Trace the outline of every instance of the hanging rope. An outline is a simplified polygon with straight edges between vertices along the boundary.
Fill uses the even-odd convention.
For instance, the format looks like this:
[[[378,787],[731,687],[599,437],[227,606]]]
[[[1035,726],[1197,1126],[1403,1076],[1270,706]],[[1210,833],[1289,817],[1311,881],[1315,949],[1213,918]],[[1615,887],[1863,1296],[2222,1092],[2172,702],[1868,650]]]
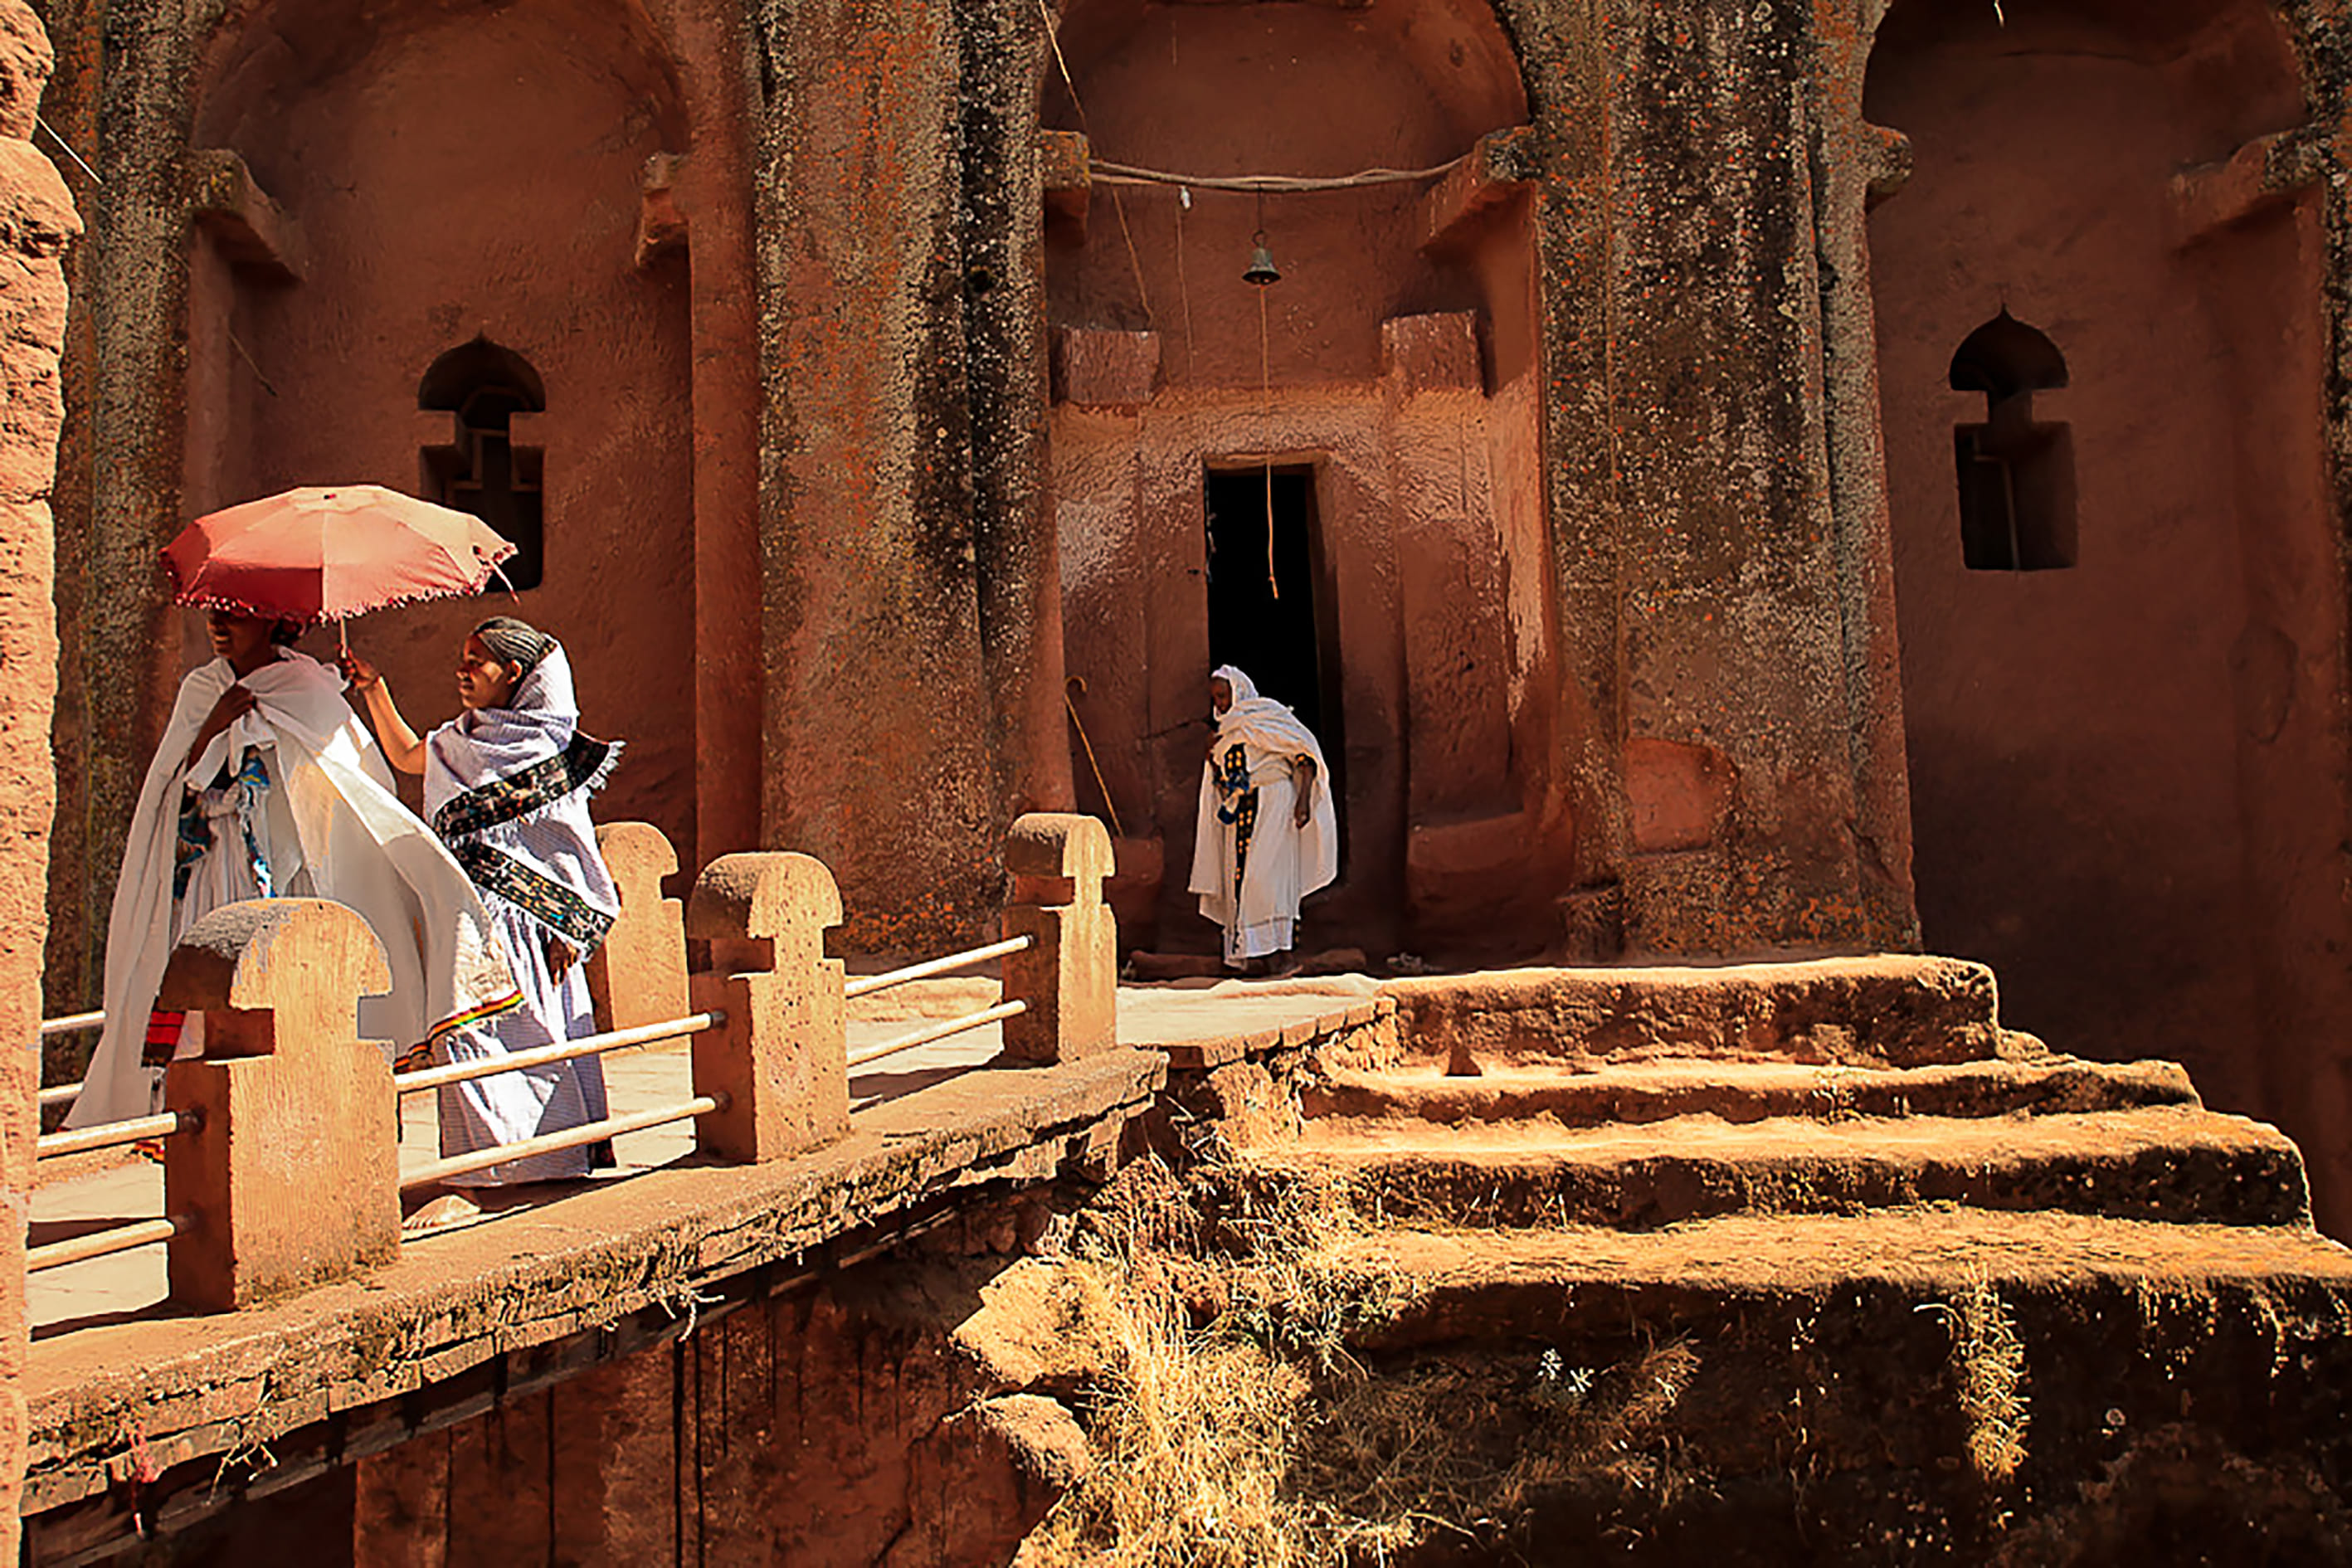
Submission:
[[[1107,185],[1171,185],[1247,194],[1297,194],[1427,182],[1445,175],[1474,154],[1468,151],[1445,163],[1421,170],[1373,168],[1341,176],[1309,176],[1274,174],[1213,176],[1153,170],[1088,156],[1090,179]]]
[[[1268,330],[1266,295],[1273,279],[1251,276],[1250,280],[1257,296],[1261,349],[1261,447],[1265,455],[1264,469],[1265,488],[1265,520],[1268,583],[1271,598],[1278,602],[1280,596],[1275,549],[1276,528],[1273,501],[1273,421],[1270,385],[1270,342]],[[1265,247],[1264,193],[1256,193],[1256,230],[1254,237],[1261,253]],[[1254,258],[1253,273],[1257,265]]]
[[[1125,837],[1117,810],[1082,721],[1072,699],[1071,688],[1082,696],[1087,692],[1087,684],[1083,676],[1067,677],[1064,694],[1066,706],[1072,722],[1076,729],[1084,752],[1103,799],[1114,835],[1118,837]]]
[[[1273,500],[1272,421],[1269,340],[1267,322],[1266,287],[1256,287],[1261,342],[1261,400],[1262,446],[1266,454],[1264,467],[1266,555],[1270,595],[1277,602],[1280,596],[1275,562],[1275,522]]]
[[[1179,203],[1175,222],[1175,240],[1174,256],[1186,350],[1185,373],[1188,377],[1195,373],[1196,353],[1186,271],[1184,242],[1184,216],[1191,207],[1192,199],[1189,188],[1180,186],[1178,190]]]

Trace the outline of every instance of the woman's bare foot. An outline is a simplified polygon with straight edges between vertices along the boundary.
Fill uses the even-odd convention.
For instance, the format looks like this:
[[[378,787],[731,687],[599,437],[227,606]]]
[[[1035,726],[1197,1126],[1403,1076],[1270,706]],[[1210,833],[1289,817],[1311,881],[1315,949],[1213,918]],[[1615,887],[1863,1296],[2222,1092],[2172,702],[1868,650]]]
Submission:
[[[481,1209],[472,1199],[459,1193],[445,1191],[441,1195],[429,1199],[404,1217],[403,1234],[415,1236],[448,1228],[479,1216]]]

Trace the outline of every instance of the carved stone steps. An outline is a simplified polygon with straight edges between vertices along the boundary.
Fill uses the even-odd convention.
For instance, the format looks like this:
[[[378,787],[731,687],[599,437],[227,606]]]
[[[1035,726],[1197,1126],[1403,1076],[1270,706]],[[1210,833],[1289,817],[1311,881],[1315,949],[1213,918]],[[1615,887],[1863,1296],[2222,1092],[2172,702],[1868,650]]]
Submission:
[[[1572,1128],[1533,1123],[1472,1127],[1309,1122],[1298,1139],[1242,1155],[1241,1178],[1260,1183],[1338,1183],[1353,1209],[1376,1221],[1521,1229],[1594,1225],[1642,1230],[1733,1214],[1840,1214],[1937,1202],[2012,1212],[2041,1210],[2121,1218],[2247,1226],[2305,1225],[2309,1205],[2302,1162],[2291,1142],[2269,1126],[2184,1104],[2122,1110],[2031,1117],[1777,1118],[1738,1124],[1703,1115],[1639,1125]]]

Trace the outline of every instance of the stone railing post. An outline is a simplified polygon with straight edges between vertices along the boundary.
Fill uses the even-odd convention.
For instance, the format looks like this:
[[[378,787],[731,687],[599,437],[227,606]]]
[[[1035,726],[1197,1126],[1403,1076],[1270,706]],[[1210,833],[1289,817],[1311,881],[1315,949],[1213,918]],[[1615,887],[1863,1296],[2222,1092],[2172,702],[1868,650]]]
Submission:
[[[201,1115],[202,1126],[164,1140],[165,1212],[188,1223],[167,1247],[172,1299],[201,1311],[229,1310],[350,1274],[362,1265],[392,1259],[401,1241],[395,1092],[384,1051],[356,1036],[359,998],[390,990],[390,972],[372,930],[349,908],[325,900],[280,899],[231,904],[200,918],[170,958],[158,1005],[204,1015],[204,1056],[173,1063],[165,1076],[168,1109]]]
[[[602,946],[588,960],[584,970],[600,1033],[655,1024],[681,1017],[690,1010],[683,910],[680,900],[663,897],[661,880],[679,868],[676,852],[664,835],[649,824],[620,821],[597,827],[597,842],[620,893],[621,911]]]
[[[1116,1043],[1117,934],[1115,919],[1103,896],[1103,882],[1114,868],[1111,842],[1104,826],[1093,817],[1068,814],[1030,814],[1015,819],[1005,840],[1005,863],[1013,885],[1002,920],[1004,937],[1032,936],[1034,945],[1003,961],[1004,1000],[1026,1002],[1028,1010],[1003,1022],[1003,1054],[1010,1060],[1045,1063],[1072,1060],[1110,1047]]]
[[[843,921],[839,892],[830,869],[812,857],[786,852],[745,852],[722,857],[702,871],[686,913],[688,936],[710,943],[711,972],[694,976],[696,1008],[725,1010],[725,1025],[695,1036],[691,1048],[695,1095],[726,1094],[728,1108],[697,1119],[698,1146],[703,1152],[735,1163],[762,1163],[818,1148],[843,1136],[848,1128],[847,1056],[844,963],[824,954],[824,932]]]

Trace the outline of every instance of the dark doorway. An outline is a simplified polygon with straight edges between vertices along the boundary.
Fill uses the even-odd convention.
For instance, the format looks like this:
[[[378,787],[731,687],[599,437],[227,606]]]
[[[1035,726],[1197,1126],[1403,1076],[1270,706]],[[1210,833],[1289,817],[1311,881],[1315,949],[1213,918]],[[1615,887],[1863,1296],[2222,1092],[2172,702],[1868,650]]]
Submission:
[[[1204,478],[1208,574],[1209,635],[1212,664],[1234,664],[1249,675],[1262,694],[1289,705],[1322,743],[1327,758],[1336,758],[1339,748],[1326,723],[1328,680],[1336,674],[1336,660],[1327,660],[1317,585],[1321,574],[1321,551],[1315,504],[1315,470],[1309,466],[1206,472]]]

